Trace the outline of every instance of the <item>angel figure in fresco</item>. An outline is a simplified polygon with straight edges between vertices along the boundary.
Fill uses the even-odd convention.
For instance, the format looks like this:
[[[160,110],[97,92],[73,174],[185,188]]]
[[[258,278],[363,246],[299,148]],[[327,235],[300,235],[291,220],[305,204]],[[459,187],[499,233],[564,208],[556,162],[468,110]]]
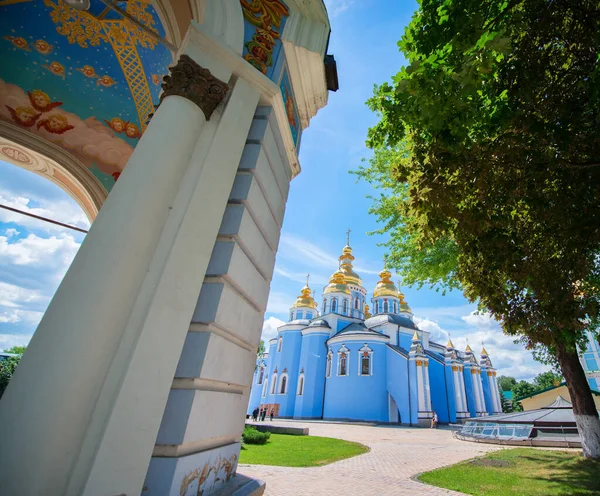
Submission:
[[[134,123],[128,122],[126,123],[125,132],[126,136],[133,139],[136,139],[142,136],[141,135],[139,128]]]
[[[109,121],[105,119],[104,122],[112,129],[117,133],[122,133],[125,131],[126,127],[129,123],[118,117],[114,117]]]
[[[63,65],[55,61],[47,65],[42,65],[42,68],[43,67],[53,74],[61,77],[65,80],[65,69]]]
[[[153,84],[157,85],[160,84],[160,77],[156,74],[152,74],[151,78],[153,83]]]
[[[31,48],[30,48],[28,43],[24,38],[20,37],[8,36],[4,36],[4,39],[9,41],[16,47],[27,51],[31,51]]]
[[[116,84],[116,80],[115,82],[114,79],[107,75],[98,78],[96,83],[99,87],[101,85],[108,88]]]
[[[13,121],[18,124],[24,127],[31,127],[34,125],[41,115],[41,114],[36,112],[34,108],[21,106],[15,109],[7,105],[5,107],[7,108],[10,114]]]
[[[46,40],[39,39],[35,42],[35,49],[40,53],[46,55],[50,54],[53,50],[54,47],[45,41]]]
[[[288,90],[287,85],[284,85],[285,93],[286,97],[285,100],[285,104],[288,121],[290,125],[295,128],[297,127],[294,108],[293,100]]]
[[[58,114],[51,114],[50,116],[44,119],[40,120],[37,124],[37,129],[43,128],[47,131],[54,134],[62,134],[69,130],[74,129],[74,126],[70,125],[66,117],[62,115]]]
[[[48,112],[59,106],[63,105],[63,102],[52,102],[48,94],[40,90],[34,90],[31,92],[27,92],[28,97],[30,102],[34,109],[38,111],[43,113]]]
[[[80,72],[89,78],[98,78],[100,77],[97,73],[96,75],[95,69],[91,66],[89,65],[85,65],[81,68],[77,68],[76,70]]]

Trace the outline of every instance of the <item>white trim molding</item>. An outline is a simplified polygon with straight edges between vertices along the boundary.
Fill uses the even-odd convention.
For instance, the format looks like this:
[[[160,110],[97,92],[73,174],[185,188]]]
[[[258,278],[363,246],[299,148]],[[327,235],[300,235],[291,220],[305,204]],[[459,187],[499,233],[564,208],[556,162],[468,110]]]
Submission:
[[[358,358],[358,375],[363,377],[368,376],[373,376],[373,350],[365,343],[363,347],[359,349]],[[369,374],[362,374],[362,361],[365,357],[365,353],[369,361]]]

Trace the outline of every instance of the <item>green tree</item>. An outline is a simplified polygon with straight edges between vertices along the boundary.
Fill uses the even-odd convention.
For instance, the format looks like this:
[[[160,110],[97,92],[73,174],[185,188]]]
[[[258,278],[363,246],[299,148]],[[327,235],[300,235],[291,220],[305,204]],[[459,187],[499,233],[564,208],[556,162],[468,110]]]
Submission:
[[[514,377],[501,375],[502,376],[498,376],[498,380],[497,381],[499,386],[502,391],[512,391],[513,386],[517,384],[517,382],[515,378]]]
[[[402,274],[407,284],[436,284],[444,288],[461,288],[471,301],[476,301],[502,323],[503,329],[548,361],[558,363],[568,385],[585,456],[600,457],[600,422],[576,349],[583,343],[585,320],[597,321],[600,311],[600,269],[598,250],[600,243],[600,77],[600,11],[595,1],[543,0],[481,1],[471,0],[423,0],[399,44],[409,63],[388,83],[378,86],[369,104],[381,119],[369,132],[368,144],[376,150],[368,165],[356,171],[380,191],[372,210],[384,224],[379,232],[388,233],[389,264]]]
[[[259,343],[257,351],[257,358],[260,359],[264,358],[266,352],[266,348],[264,340],[261,340]]]
[[[533,384],[527,381],[521,380],[514,386],[512,390],[513,394],[513,399],[518,400],[522,398],[530,395],[538,391],[538,388]]]
[[[16,356],[4,358],[0,360],[0,398],[1,398],[13,375],[19,363],[22,356],[25,351],[26,347],[22,346],[15,346],[11,348],[3,351],[7,353],[15,354]]]
[[[561,374],[559,374],[553,371],[548,371],[538,374],[534,379],[534,384],[538,390],[542,390],[557,386],[564,381],[564,379]]]
[[[499,387],[500,396],[501,400],[501,404],[502,412],[505,413],[509,413],[513,412],[512,402],[507,399],[504,394],[503,390]]]

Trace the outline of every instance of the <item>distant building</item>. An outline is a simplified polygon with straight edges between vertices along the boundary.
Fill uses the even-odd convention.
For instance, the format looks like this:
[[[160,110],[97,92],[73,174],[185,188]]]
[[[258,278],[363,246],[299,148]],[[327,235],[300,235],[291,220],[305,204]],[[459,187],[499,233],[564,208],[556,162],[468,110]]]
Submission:
[[[350,246],[344,246],[339,269],[332,274],[329,284],[324,290],[321,304],[316,303],[307,282],[290,310],[289,321],[278,329],[277,337],[268,342],[268,356],[258,361],[253,380],[248,410],[249,415],[256,407],[265,408],[280,417],[309,419],[314,418],[362,420],[417,425],[429,425],[434,411],[442,423],[463,421],[467,419],[501,412],[501,404],[495,371],[486,350],[482,350],[479,363],[469,345],[464,352],[456,349],[451,341],[444,345],[431,341],[429,333],[415,326],[412,312],[403,295],[391,280],[391,273],[384,268],[371,298],[373,316],[367,303],[367,291],[352,266],[354,257]]]
[[[519,401],[522,405],[525,411],[541,409],[552,403],[558,395],[571,403],[571,398],[565,382],[563,382],[558,385],[537,392],[519,399]],[[600,391],[596,390],[592,388],[592,393],[597,409],[600,409]]]
[[[596,391],[600,390],[600,344],[591,332],[587,331],[588,340],[586,350],[580,353],[580,360],[584,369],[585,373],[591,389]]]

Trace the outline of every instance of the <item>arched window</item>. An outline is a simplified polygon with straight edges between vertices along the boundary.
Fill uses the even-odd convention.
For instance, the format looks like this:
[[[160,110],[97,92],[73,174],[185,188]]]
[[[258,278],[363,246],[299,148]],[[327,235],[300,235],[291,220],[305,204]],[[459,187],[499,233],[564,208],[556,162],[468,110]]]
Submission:
[[[325,299],[323,302],[323,314],[327,313],[326,312],[326,307],[327,303]]]
[[[268,377],[265,377],[264,383],[263,384],[262,393],[262,397],[266,397],[267,391],[268,381]]]
[[[305,318],[310,320],[311,319],[313,318],[313,313],[311,312],[306,312],[306,314]]]
[[[302,319],[302,311],[297,311],[296,318],[297,319]]]
[[[346,315],[348,310],[348,301],[349,300],[345,299],[343,301],[343,314]]]
[[[333,298],[331,304],[331,312],[334,313],[337,311],[337,299],[335,298]]]
[[[359,351],[359,375],[363,376],[367,376],[372,375],[372,359],[373,351],[369,348],[366,342],[363,347]]]
[[[389,311],[389,307],[387,299],[385,301],[384,299],[383,309],[384,307],[383,311],[384,313],[388,313]]]
[[[287,392],[288,377],[287,374],[282,374],[280,381],[279,394],[286,394]]]
[[[330,349],[327,355],[326,372],[326,377],[330,377],[331,376],[332,362],[332,358],[333,354],[331,350]]]
[[[290,312],[289,320],[291,320],[289,321],[293,320],[293,312]]]
[[[297,395],[303,395],[304,383],[304,374],[300,374],[298,382]]]
[[[264,377],[264,368],[262,365],[259,369],[258,379],[257,384],[260,385],[263,383]]]
[[[356,297],[354,303],[354,307],[357,311],[359,308],[359,299],[360,298]]]
[[[281,335],[278,339],[278,347],[277,351],[280,352],[281,352],[282,348],[282,339]]]
[[[393,302],[393,313],[396,314],[397,312],[397,304],[395,300]]]
[[[348,376],[348,366],[349,350],[343,344],[338,353],[338,376]]]
[[[277,380],[277,375],[275,372],[272,377],[271,382],[270,394],[275,394],[276,390]]]

